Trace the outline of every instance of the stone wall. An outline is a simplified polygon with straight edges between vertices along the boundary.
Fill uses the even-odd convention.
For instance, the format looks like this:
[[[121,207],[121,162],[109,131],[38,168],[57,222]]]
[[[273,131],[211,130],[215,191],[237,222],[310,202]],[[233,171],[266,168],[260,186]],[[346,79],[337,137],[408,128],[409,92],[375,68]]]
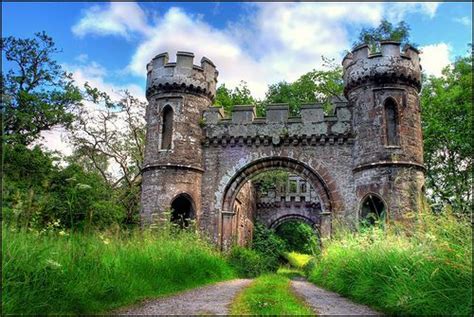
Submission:
[[[235,215],[233,219],[233,225],[234,235],[236,239],[236,244],[243,246],[248,245],[252,242],[253,233],[254,221],[256,213],[256,194],[255,189],[251,181],[246,182],[239,192],[235,200],[233,211]]]

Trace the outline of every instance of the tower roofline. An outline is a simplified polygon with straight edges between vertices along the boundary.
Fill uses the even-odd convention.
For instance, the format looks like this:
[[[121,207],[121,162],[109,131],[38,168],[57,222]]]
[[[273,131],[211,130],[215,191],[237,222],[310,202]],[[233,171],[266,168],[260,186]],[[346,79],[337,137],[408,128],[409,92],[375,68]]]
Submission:
[[[193,65],[194,55],[192,52],[178,51],[176,55],[176,62],[170,62],[168,53],[166,52],[156,55],[147,66],[147,80],[146,93],[148,97],[159,92],[178,91],[191,92],[204,95],[212,99],[215,97],[218,72],[213,62],[209,59],[205,57],[201,58],[200,65]]]

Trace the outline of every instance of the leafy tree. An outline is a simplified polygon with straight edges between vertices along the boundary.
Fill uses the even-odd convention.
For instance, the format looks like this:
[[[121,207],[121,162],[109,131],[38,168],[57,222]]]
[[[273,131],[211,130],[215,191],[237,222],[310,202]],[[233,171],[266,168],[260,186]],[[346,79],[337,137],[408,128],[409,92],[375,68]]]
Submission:
[[[21,39],[10,36],[2,39],[2,51],[6,59],[12,66],[6,74],[2,71],[2,103],[1,110],[4,117],[4,142],[10,143],[29,144],[39,137],[41,131],[49,129],[57,124],[68,125],[73,121],[74,116],[69,110],[79,105],[82,99],[79,89],[74,85],[70,74],[66,73],[56,61],[51,56],[59,52],[51,38],[43,32],[35,34],[35,39]]]
[[[378,27],[363,28],[360,33],[357,40],[353,44],[353,46],[357,46],[363,44],[368,44],[372,53],[378,50],[379,41],[389,40],[401,42],[402,45],[409,44],[416,46],[409,42],[410,30],[409,26],[405,21],[401,21],[395,26],[387,20],[383,19]]]
[[[71,140],[75,150],[71,161],[80,163],[85,169],[99,174],[102,178],[117,194],[120,201],[127,212],[126,223],[134,223],[138,221],[138,209],[140,200],[141,172],[144,154],[145,132],[145,122],[144,117],[146,104],[131,95],[128,91],[124,91],[122,99],[117,102],[112,101],[109,95],[85,84],[87,99],[97,104],[103,104],[102,108],[93,110],[85,108],[78,112],[77,119],[71,127]],[[111,167],[115,167],[115,172],[111,172]]]
[[[29,150],[26,146],[19,144],[5,144],[5,161],[3,178],[4,184],[3,190],[2,211],[3,221],[24,228],[34,227],[38,229],[53,228],[65,228],[106,227],[114,223],[122,223],[125,214],[122,206],[118,203],[114,192],[100,177],[97,173],[86,171],[77,164],[71,164],[65,168],[60,168],[56,162],[58,158],[48,152],[42,151],[38,145]]]
[[[458,59],[451,65],[446,67],[442,72],[442,76],[438,77],[432,76],[425,78],[421,95],[422,113],[422,122],[424,138],[424,160],[428,171],[427,180],[428,192],[438,210],[444,205],[447,204],[451,205],[454,211],[467,213],[471,211],[473,181],[472,177],[473,169],[472,163],[473,141],[472,133],[473,129],[472,88],[472,49],[469,56]]]
[[[286,186],[289,176],[290,175],[288,171],[281,169],[275,169],[277,170],[272,170],[260,173],[251,179],[254,184],[259,184],[259,192],[268,192],[269,188]]]
[[[254,105],[258,102],[252,95],[245,81],[241,81],[239,86],[232,89],[227,88],[224,83],[218,87],[216,91],[216,96],[214,104],[217,106],[222,106],[226,114],[229,115],[235,105]]]
[[[300,108],[302,104],[316,102],[323,103],[327,112],[329,112],[331,100],[335,98],[340,98],[343,92],[342,67],[336,64],[333,59],[323,58],[323,64],[324,70],[313,70],[303,75],[293,83],[289,83],[284,81],[269,86],[264,102],[265,104],[276,103],[289,103],[290,113],[295,116],[299,115]]]

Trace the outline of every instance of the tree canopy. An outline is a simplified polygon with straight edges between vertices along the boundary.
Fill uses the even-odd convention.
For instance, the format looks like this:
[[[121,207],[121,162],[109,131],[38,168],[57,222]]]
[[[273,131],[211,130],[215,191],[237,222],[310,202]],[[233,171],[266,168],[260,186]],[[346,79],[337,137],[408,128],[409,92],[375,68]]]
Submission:
[[[82,97],[80,91],[74,84],[70,74],[64,71],[52,55],[59,53],[52,38],[48,36],[45,32],[35,33],[35,38],[29,38],[23,39],[10,36],[2,39],[2,51],[7,61],[11,63],[11,69],[5,74],[2,69],[2,111],[4,118],[4,142],[11,143],[29,144],[38,138],[41,131],[47,130],[56,125],[63,125],[68,126],[75,119],[70,109],[81,104]]]
[[[465,57],[458,57],[454,63],[443,69],[441,77],[429,76],[425,78],[421,95],[423,136],[424,136],[424,158],[427,169],[427,184],[431,192],[431,196],[435,205],[438,209],[447,204],[451,205],[455,211],[470,212],[472,196],[473,178],[472,155],[474,150],[472,133],[473,129],[472,88],[472,45],[470,55]]]
[[[368,44],[370,49],[373,52],[378,50],[378,42],[388,40],[400,42],[402,45],[409,44],[414,46],[416,45],[410,42],[410,26],[404,21],[400,21],[395,27],[392,23],[385,19],[383,19],[380,24],[376,27],[363,28],[360,33],[357,40],[353,44],[353,46],[357,46],[363,44]]]

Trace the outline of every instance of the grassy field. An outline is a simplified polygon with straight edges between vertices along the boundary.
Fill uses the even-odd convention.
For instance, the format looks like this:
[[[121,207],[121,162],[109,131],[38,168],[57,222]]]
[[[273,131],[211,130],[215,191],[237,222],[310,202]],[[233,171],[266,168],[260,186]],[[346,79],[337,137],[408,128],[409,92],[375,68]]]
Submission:
[[[309,273],[309,280],[319,285],[387,313],[421,315],[472,315],[472,230],[468,219],[459,219],[449,214],[439,216],[423,215],[417,226],[409,231],[405,228],[391,227],[384,230],[380,228],[371,228],[359,233],[339,232],[332,241],[328,241],[321,256],[316,259],[315,265]]]
[[[135,231],[128,234],[124,232],[84,234],[75,233],[65,234],[57,233],[41,234],[33,232],[15,231],[4,226],[2,234],[2,294],[3,314],[81,314],[103,312],[149,297],[155,297],[221,280],[233,278],[236,274],[223,257],[191,233],[183,233],[174,235]]]
[[[285,276],[277,274],[265,274],[255,279],[248,288],[244,289],[236,298],[232,304],[231,310],[231,314],[240,315],[244,314],[259,315],[314,315],[310,308],[300,299],[293,293],[290,287],[290,280]]]

